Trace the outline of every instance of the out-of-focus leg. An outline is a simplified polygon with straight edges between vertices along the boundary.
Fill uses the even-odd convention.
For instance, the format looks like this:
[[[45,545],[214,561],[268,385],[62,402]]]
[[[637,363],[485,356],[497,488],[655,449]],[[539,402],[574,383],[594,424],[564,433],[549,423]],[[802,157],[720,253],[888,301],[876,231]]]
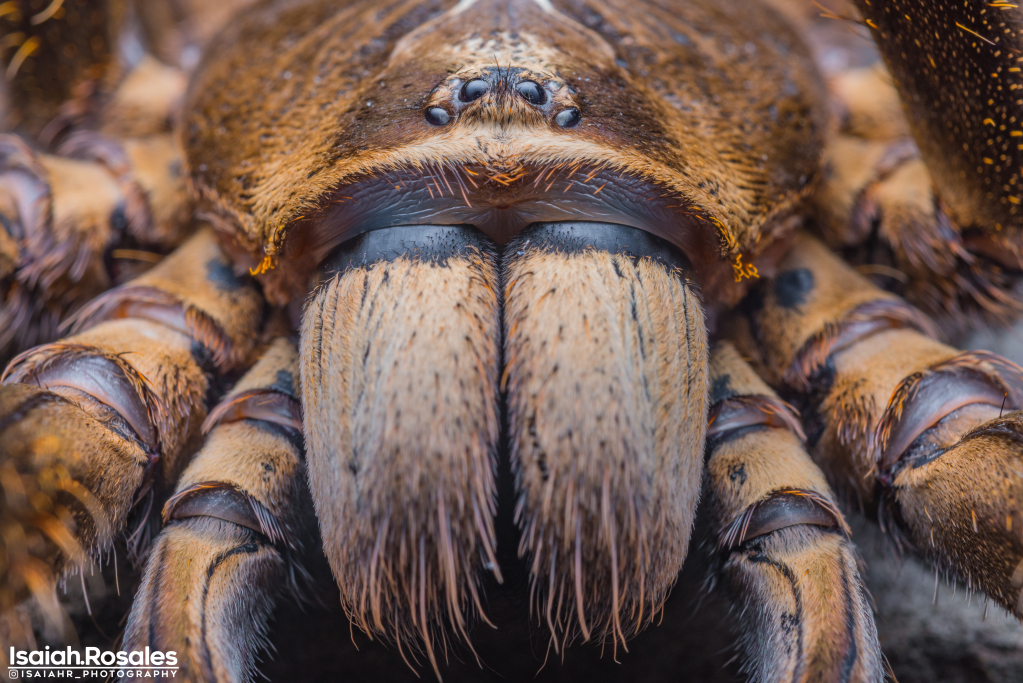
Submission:
[[[0,572],[0,610],[8,609],[30,593],[41,595],[55,577],[78,570],[85,561],[107,549],[126,524],[128,514],[154,484],[166,486],[175,480],[199,438],[211,377],[237,366],[249,353],[263,321],[263,301],[252,281],[236,278],[210,231],[202,231],[143,277],[111,291],[85,309],[74,336],[24,352],[7,367],[0,390],[0,485],[5,490],[0,515],[4,552]]]
[[[189,221],[192,208],[184,183],[179,152],[170,133],[120,140],[90,132],[71,134],[57,155],[37,153],[14,135],[0,135],[0,269],[0,355],[7,349],[19,350],[56,337],[58,323],[67,314],[111,287],[119,273],[116,246],[124,241],[154,250],[153,257],[177,245],[191,229]]]
[[[1020,292],[1023,269],[1023,125],[1023,77],[1018,59],[1023,42],[1023,9],[1013,3],[923,1],[907,4],[855,0],[863,24],[869,28],[885,65],[836,74],[831,80],[836,109],[843,113],[841,130],[826,151],[825,172],[812,203],[826,243],[890,290],[960,331],[977,319],[1003,324],[1023,315]]]

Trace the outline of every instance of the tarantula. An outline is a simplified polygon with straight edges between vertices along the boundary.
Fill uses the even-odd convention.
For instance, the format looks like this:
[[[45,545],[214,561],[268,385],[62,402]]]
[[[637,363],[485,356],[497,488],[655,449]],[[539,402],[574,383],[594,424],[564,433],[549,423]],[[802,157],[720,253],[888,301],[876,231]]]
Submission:
[[[250,681],[273,605],[302,571],[298,553],[319,535],[353,627],[396,643],[396,655],[442,674],[444,652],[488,621],[485,588],[517,567],[528,575],[528,609],[556,653],[580,639],[620,646],[656,619],[689,551],[698,500],[706,506],[708,571],[745,613],[739,647],[755,681],[879,681],[885,676],[876,630],[840,502],[872,511],[891,537],[1023,617],[1023,369],[989,352],[962,352],[945,343],[974,321],[1007,322],[1020,315],[1023,260],[1023,11],[1003,0],[863,0],[830,8],[843,22],[797,0],[274,0],[243,2],[17,0],[0,4],[6,65],[5,134],[0,140],[0,341],[9,360],[0,389],[0,609],[10,612],[30,596],[54,616],[53,584],[105,554],[123,533],[145,565],[124,635],[124,649],[176,650],[187,681]],[[517,539],[496,533],[498,501],[513,508]],[[163,530],[146,541],[146,521],[160,517]]]

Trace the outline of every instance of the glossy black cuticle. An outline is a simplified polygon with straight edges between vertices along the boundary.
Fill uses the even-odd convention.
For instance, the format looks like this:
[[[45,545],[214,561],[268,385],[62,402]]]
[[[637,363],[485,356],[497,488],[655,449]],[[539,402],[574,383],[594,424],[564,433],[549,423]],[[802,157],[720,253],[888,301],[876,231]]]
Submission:
[[[459,92],[459,100],[464,103],[472,102],[484,96],[490,90],[490,85],[486,80],[480,79],[472,79],[463,85]]]
[[[561,110],[555,117],[555,121],[561,128],[571,128],[577,125],[581,119],[581,112],[575,107]]]
[[[531,81],[521,81],[515,87],[516,92],[528,102],[533,105],[537,106],[541,106],[546,103],[547,99],[544,89],[538,83]]]
[[[450,120],[450,114],[444,109],[440,107],[430,107],[425,113],[425,120],[432,125],[437,126],[446,125]]]

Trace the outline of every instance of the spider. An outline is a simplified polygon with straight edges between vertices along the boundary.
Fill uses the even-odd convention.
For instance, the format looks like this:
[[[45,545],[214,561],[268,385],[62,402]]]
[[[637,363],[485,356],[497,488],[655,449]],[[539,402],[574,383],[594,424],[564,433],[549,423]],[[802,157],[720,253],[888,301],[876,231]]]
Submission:
[[[33,597],[45,617],[61,619],[52,588],[124,542],[143,566],[122,647],[180,652],[181,677],[196,681],[251,681],[274,607],[303,577],[302,552],[321,544],[353,628],[394,644],[393,655],[442,676],[449,648],[469,651],[488,618],[487,588],[524,574],[521,606],[554,654],[584,640],[617,650],[656,620],[688,554],[706,558],[708,586],[721,586],[742,615],[737,646],[752,681],[882,681],[886,672],[844,507],[868,511],[898,546],[920,554],[1015,615],[1023,617],[1023,370],[1006,359],[949,345],[965,328],[1019,318],[1023,181],[1023,15],[1004,1],[864,0],[818,9],[798,0],[276,0],[205,3],[164,0],[17,0],[0,4],[6,65],[5,134],[0,140],[0,343],[9,359],[0,389],[0,608],[16,641],[19,605]],[[500,508],[511,511],[510,533],[494,522]],[[693,532],[698,501],[707,522]]]

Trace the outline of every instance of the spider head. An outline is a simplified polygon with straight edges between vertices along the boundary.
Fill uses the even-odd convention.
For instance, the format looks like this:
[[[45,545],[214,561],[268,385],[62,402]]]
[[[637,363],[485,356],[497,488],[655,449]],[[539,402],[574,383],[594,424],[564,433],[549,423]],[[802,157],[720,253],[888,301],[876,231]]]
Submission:
[[[734,286],[736,263],[765,265],[755,260],[810,188],[818,167],[824,126],[817,100],[824,93],[810,59],[782,25],[769,27],[779,39],[736,55],[682,34],[663,36],[665,26],[653,20],[629,24],[634,35],[619,35],[605,18],[542,0],[466,0],[456,3],[416,3],[383,11],[373,3],[273,5],[241,20],[211,51],[192,84],[184,131],[191,183],[203,211],[220,225],[240,264],[258,270],[272,299],[282,301],[308,289],[308,274],[343,240],[379,227],[415,223],[475,225],[501,244],[533,221],[584,220],[619,223],[653,232],[682,248],[697,269],[700,286],[725,302],[737,302],[745,286]],[[787,69],[766,72],[758,55],[783,50]],[[671,80],[647,78],[653,66],[670,65]],[[656,40],[660,53],[636,47]],[[711,80],[695,81],[687,76],[695,69]],[[252,54],[274,55],[273,59],[253,60]]]

